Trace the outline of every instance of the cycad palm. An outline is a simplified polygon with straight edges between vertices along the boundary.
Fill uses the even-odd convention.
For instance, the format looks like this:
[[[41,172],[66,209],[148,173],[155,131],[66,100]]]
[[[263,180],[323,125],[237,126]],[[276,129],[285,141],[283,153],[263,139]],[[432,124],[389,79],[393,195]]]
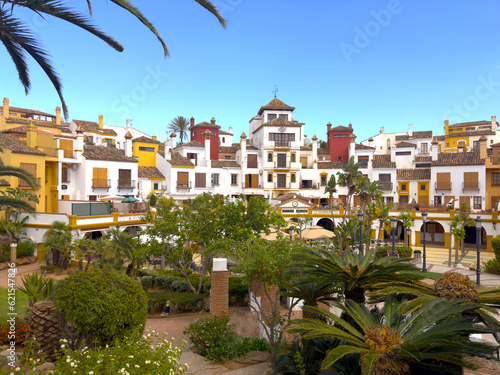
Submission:
[[[68,118],[68,110],[62,94],[62,85],[59,76],[53,67],[48,54],[41,46],[36,33],[31,30],[27,24],[12,14],[19,8],[24,8],[44,17],[52,16],[77,26],[97,37],[119,52],[123,51],[123,46],[93,25],[86,15],[67,6],[59,0],[42,0],[38,1],[26,0],[0,0],[0,42],[4,45],[18,72],[18,76],[27,95],[30,91],[31,83],[27,61],[27,55],[33,58],[50,80],[60,97],[65,117]],[[162,45],[165,57],[170,54],[165,43],[149,20],[143,15],[141,11],[128,0],[112,0],[110,1],[133,15],[154,34]],[[219,13],[216,7],[209,0],[194,0],[215,16],[223,27],[225,27],[225,20]],[[91,0],[87,0],[88,10],[92,14]]]
[[[416,373],[426,373],[426,369],[438,368],[445,374],[448,367],[450,371],[456,370],[456,365],[471,368],[478,367],[463,356],[492,355],[496,348],[484,343],[470,340],[469,335],[476,333],[492,333],[492,329],[475,325],[472,320],[462,317],[462,313],[480,308],[480,304],[464,304],[460,301],[447,301],[435,300],[426,302],[419,310],[407,315],[400,315],[399,304],[396,298],[390,297],[386,302],[383,312],[378,314],[369,312],[366,307],[347,300],[344,305],[339,305],[358,327],[355,327],[336,315],[313,308],[310,310],[323,314],[336,324],[332,325],[318,319],[304,319],[291,321],[292,326],[286,330],[292,333],[301,333],[305,339],[311,339],[324,337],[341,339],[344,343],[332,349],[322,363],[322,369],[330,368],[345,356],[361,355],[361,369],[363,375],[402,375],[410,373],[410,368]]]
[[[188,119],[182,116],[178,116],[173,119],[170,122],[168,126],[168,130],[175,132],[179,135],[180,143],[181,144],[183,144],[185,139],[187,138],[187,133],[189,125],[190,124]]]

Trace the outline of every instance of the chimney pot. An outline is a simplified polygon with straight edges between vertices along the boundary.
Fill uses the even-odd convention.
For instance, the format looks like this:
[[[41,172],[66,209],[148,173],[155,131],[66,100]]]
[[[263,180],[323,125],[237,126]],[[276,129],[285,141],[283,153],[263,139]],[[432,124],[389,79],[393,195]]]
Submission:
[[[56,125],[60,125],[61,123],[61,107],[56,107]]]
[[[157,136],[155,135],[153,135],[152,138],[153,140],[157,140]]]
[[[216,119],[213,117],[211,120],[211,124],[215,124],[216,123]]]
[[[380,127],[380,134],[384,134],[384,127]]]
[[[190,120],[190,127],[194,127],[195,123],[195,121],[194,117],[191,117]]]
[[[103,115],[101,115],[103,114],[99,115],[99,129],[103,129]]]
[[[352,124],[350,122],[348,126],[351,130],[352,128]]]

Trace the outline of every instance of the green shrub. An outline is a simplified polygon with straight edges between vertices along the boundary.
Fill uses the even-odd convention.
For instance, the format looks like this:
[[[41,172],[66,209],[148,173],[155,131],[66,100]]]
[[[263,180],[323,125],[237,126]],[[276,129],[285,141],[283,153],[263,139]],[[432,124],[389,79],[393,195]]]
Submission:
[[[136,272],[138,277],[149,276],[157,276],[158,274],[159,273],[155,270],[145,269],[138,269]]]
[[[176,276],[159,275],[155,277],[155,283],[158,288],[167,291],[173,291],[172,288],[172,284],[173,282],[184,280]]]
[[[226,314],[221,315],[216,315],[193,322],[184,330],[184,334],[188,336],[193,348],[200,353],[200,355],[205,356],[213,348],[218,347],[224,344],[235,340],[236,336],[234,325],[229,324],[230,316]]]
[[[171,283],[171,289],[173,292],[180,293],[186,293],[190,291],[190,289],[187,281],[185,280],[178,280]]]
[[[58,375],[74,374],[79,375],[94,374],[98,375],[127,374],[142,375],[159,374],[180,375],[186,372],[188,367],[182,364],[180,359],[184,345],[176,347],[166,338],[166,334],[160,336],[154,331],[148,331],[144,336],[134,337],[110,347],[94,348],[83,350],[70,350],[63,341],[61,352],[61,360],[56,362],[53,374]]]
[[[242,277],[232,276],[234,277],[229,277],[229,303],[231,304],[244,302],[245,299],[248,293],[249,287],[248,281]]]
[[[232,342],[224,342],[220,345],[212,348],[207,352],[206,358],[215,363],[224,361],[224,360],[236,358],[240,357],[252,351],[258,351],[271,352],[271,346],[267,340],[250,337],[246,337],[237,336]]]
[[[141,279],[142,288],[146,291],[153,287],[155,278],[154,276],[143,276]]]
[[[169,294],[165,292],[159,291],[161,292],[147,292],[148,304],[148,313],[162,312],[165,309],[166,303],[169,297]]]
[[[395,246],[395,250],[398,252],[400,257],[403,258],[412,258],[413,255],[413,251],[411,247],[407,246]],[[375,259],[379,259],[385,256],[388,256],[387,251],[389,250],[392,255],[392,245],[390,245],[388,246],[379,247],[376,254]]]
[[[46,274],[54,273],[57,267],[52,265],[42,265],[44,266],[40,266],[40,270],[45,271],[48,273]]]
[[[491,241],[492,246],[496,259],[499,259],[500,261],[500,236],[495,236]]]
[[[168,299],[171,303],[175,305],[176,309],[186,311],[201,310],[203,306],[204,296],[200,294],[192,293],[172,293],[168,295]]]
[[[77,340],[83,340],[89,345],[93,344],[98,345],[112,344],[116,340],[122,340],[126,337],[131,337],[135,334],[141,334],[144,329],[148,304],[146,294],[139,283],[133,279],[110,269],[93,269],[86,272],[79,272],[58,282],[55,289],[54,300],[59,317],[71,325]]]
[[[33,255],[36,247],[36,243],[32,241],[25,241],[27,242],[22,242],[18,243],[17,248],[17,257],[20,258],[24,257],[31,256]]]
[[[500,259],[496,258],[495,258],[488,261],[483,264],[484,272],[494,274],[500,275]]]

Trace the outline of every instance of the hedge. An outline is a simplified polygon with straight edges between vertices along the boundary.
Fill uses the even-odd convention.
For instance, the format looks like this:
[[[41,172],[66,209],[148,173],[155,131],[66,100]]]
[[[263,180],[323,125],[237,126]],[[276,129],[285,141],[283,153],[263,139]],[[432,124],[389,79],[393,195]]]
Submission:
[[[395,249],[399,254],[400,258],[412,258],[413,254],[413,251],[411,247],[407,246],[396,246]],[[387,251],[390,250],[390,254],[392,254],[392,246],[390,245],[388,246],[383,246],[378,248],[376,254],[375,259],[379,259],[385,256],[388,256]]]
[[[167,301],[170,301],[172,307],[182,311],[188,311],[201,310],[203,306],[204,296],[199,294],[191,293],[169,293],[162,291],[157,292],[147,292],[148,302],[148,312],[152,313],[155,312],[160,312],[164,311]]]

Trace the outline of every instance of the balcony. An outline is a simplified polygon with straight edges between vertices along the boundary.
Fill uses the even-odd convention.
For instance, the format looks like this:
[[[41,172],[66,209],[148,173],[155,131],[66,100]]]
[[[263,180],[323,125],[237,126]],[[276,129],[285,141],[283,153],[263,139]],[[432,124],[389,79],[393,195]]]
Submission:
[[[93,191],[97,188],[103,188],[109,190],[109,189],[111,186],[111,180],[109,179],[92,179],[92,187]]]
[[[177,191],[182,190],[187,190],[189,191],[192,187],[192,183],[190,182],[188,183],[177,183],[176,187]]]
[[[118,180],[118,190],[123,189],[134,189],[136,185],[135,180]]]
[[[291,141],[274,141],[274,147],[277,148],[290,148],[291,146]]]
[[[444,181],[446,182],[436,182],[435,185],[435,190],[452,190],[452,182],[448,181]]]
[[[276,183],[275,181],[274,186],[274,188],[281,189],[291,189],[291,183],[285,184],[287,183]]]
[[[316,190],[321,188],[321,186],[319,182],[313,182],[310,180],[302,180],[302,182],[300,184],[300,189],[314,189]]]
[[[465,192],[465,190],[477,190],[479,193],[480,189],[480,183],[478,182],[474,184],[475,183],[470,184],[472,183],[465,184],[467,183],[462,182],[462,191]]]
[[[379,186],[381,190],[386,191],[392,191],[393,187],[393,183],[391,182],[380,182],[379,180]]]
[[[290,169],[291,167],[291,163],[286,161],[275,161],[274,164],[274,168],[277,169]]]

